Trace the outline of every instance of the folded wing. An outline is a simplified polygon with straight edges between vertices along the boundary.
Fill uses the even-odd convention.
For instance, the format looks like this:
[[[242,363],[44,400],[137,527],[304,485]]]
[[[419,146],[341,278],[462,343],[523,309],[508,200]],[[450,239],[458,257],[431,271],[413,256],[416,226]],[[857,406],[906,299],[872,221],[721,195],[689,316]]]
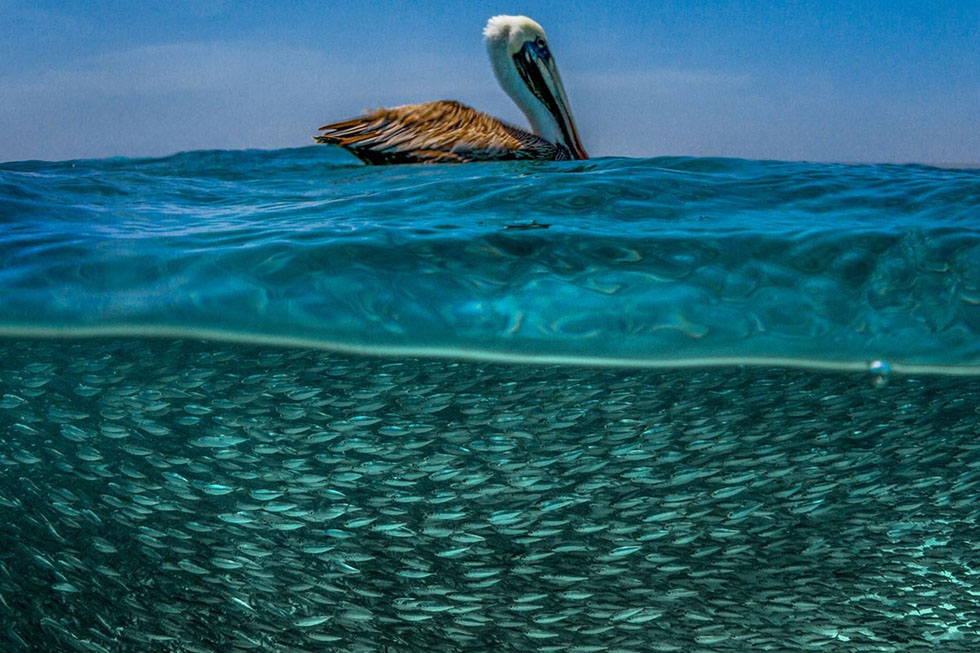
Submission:
[[[552,160],[570,158],[567,151],[543,139],[455,101],[439,101],[378,110],[356,118],[323,126],[315,140],[320,143],[335,144],[346,149],[365,162],[371,164],[416,163],[440,163],[516,159],[535,159]]]

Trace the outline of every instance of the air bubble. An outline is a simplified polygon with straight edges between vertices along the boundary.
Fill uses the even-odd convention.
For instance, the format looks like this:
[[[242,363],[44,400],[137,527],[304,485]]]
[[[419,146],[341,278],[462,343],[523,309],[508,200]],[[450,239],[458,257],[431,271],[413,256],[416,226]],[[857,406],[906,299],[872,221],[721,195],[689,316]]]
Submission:
[[[871,382],[874,387],[883,387],[889,382],[892,372],[890,364],[886,361],[882,360],[876,360],[869,363],[869,372],[871,375]]]

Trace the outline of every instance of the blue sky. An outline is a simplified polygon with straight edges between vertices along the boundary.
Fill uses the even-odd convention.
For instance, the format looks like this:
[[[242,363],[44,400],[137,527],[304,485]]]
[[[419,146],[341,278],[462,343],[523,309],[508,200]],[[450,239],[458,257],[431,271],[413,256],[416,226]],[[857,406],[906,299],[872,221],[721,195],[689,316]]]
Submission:
[[[0,160],[152,155],[202,148],[273,148],[309,145],[316,126],[375,107],[453,98],[523,126],[524,118],[495,83],[482,43],[481,30],[489,16],[500,13],[529,14],[546,28],[587,148],[593,156],[687,155],[834,161],[980,162],[980,0],[868,0],[581,2],[475,2],[326,1],[234,2],[227,0],[81,0],[69,2],[0,0]]]

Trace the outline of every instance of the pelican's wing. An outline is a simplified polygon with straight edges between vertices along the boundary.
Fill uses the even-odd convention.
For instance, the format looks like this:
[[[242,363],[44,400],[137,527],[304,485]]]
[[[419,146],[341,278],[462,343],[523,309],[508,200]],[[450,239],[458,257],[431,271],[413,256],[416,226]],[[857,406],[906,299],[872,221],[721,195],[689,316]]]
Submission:
[[[488,115],[455,101],[438,101],[378,110],[357,118],[323,126],[320,135],[314,137],[317,142],[339,145],[369,164],[406,163],[433,163],[512,159],[562,159],[560,148],[532,134],[506,124]]]

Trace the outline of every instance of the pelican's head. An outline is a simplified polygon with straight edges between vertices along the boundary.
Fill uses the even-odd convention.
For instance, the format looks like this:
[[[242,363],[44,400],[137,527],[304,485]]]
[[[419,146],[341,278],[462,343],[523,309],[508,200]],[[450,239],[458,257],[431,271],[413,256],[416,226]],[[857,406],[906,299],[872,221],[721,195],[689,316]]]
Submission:
[[[502,87],[526,115],[535,134],[553,143],[564,146],[576,160],[588,158],[579,138],[567,97],[543,29],[539,24],[527,17],[499,15],[490,19],[483,33],[495,74]]]

